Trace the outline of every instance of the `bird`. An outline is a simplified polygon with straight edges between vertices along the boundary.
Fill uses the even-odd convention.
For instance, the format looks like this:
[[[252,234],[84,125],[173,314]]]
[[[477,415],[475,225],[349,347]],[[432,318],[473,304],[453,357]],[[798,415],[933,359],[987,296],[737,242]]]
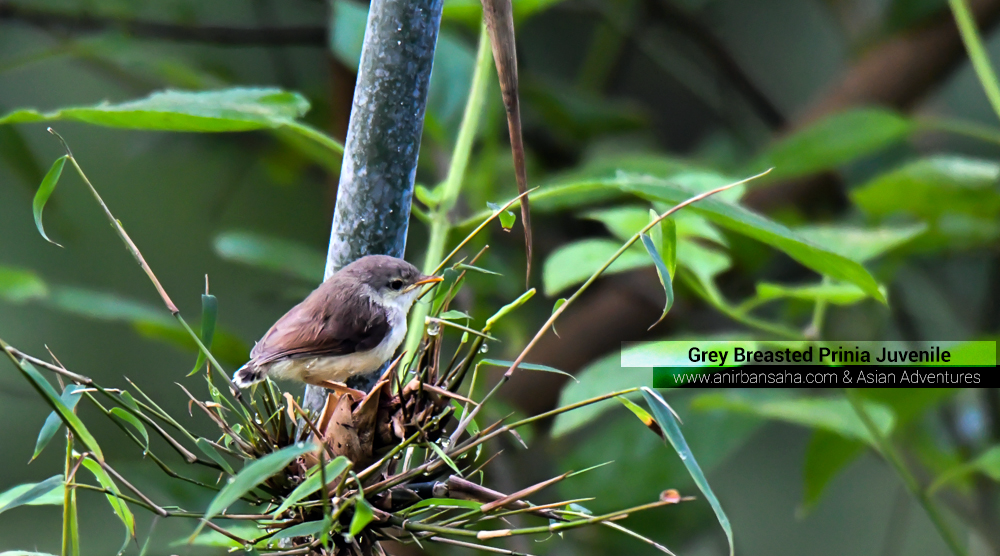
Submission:
[[[233,374],[233,383],[240,388],[245,388],[266,378],[289,379],[321,386],[345,382],[348,378],[377,371],[394,353],[407,334],[407,314],[424,285],[440,282],[442,277],[425,275],[413,265],[401,259],[384,255],[368,255],[358,259],[336,272],[276,322],[250,352],[250,360]]]

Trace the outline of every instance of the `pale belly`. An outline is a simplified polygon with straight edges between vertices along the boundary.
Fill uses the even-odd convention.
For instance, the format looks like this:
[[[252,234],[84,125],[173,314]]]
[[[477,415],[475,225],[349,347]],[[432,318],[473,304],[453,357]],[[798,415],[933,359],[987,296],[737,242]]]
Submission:
[[[354,353],[349,355],[288,359],[272,363],[267,373],[273,378],[293,380],[314,384],[323,381],[344,382],[352,376],[371,373],[379,369],[395,352],[406,335],[405,317],[402,322],[390,328],[393,332],[374,348],[367,351]]]

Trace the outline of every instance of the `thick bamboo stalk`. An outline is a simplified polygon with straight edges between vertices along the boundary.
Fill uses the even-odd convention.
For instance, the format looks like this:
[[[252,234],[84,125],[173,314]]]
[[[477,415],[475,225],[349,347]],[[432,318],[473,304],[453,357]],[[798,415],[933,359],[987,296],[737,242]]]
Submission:
[[[372,0],[370,9],[347,136],[326,267],[325,278],[352,261],[367,254],[386,254],[402,258],[405,248],[410,208],[431,71],[444,0]],[[322,389],[308,386],[304,405],[312,409],[320,408],[325,397]],[[367,389],[373,382],[370,377],[358,377],[352,387]]]

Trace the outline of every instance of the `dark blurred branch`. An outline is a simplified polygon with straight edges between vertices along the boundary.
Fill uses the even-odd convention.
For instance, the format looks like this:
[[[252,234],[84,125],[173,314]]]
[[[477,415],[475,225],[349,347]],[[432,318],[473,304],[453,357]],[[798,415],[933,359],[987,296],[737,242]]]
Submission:
[[[740,94],[768,127],[778,129],[788,124],[786,118],[749,76],[730,53],[725,44],[717,38],[710,28],[675,4],[673,0],[650,0],[646,3],[651,13],[660,17],[671,26],[674,31],[684,35],[697,45],[713,65]]]
[[[137,37],[182,42],[193,42],[225,46],[294,46],[325,47],[327,43],[327,30],[321,26],[306,26],[259,28],[244,28],[210,25],[202,26],[179,25],[135,19],[126,19],[80,13],[76,14],[25,7],[0,0],[0,21],[10,21],[26,23],[44,29],[58,29],[79,33],[113,31],[118,31]]]

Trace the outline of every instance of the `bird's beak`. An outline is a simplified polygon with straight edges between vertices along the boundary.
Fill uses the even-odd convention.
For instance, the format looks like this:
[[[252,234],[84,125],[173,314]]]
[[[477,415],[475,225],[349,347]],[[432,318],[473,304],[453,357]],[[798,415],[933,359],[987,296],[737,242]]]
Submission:
[[[426,276],[412,284],[405,289],[407,292],[426,284],[430,284],[440,282],[443,280],[443,277],[437,276]]]

